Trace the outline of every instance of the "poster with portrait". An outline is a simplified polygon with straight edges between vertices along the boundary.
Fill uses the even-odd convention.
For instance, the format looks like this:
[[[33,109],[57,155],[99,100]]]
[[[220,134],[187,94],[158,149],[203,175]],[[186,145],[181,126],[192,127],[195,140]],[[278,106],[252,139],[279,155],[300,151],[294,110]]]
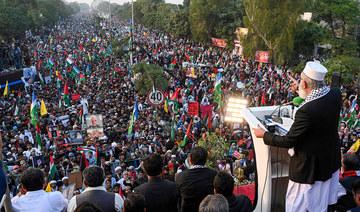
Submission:
[[[44,162],[44,156],[42,155],[38,156],[36,156],[32,158],[33,162],[33,167],[35,168],[39,168],[41,169],[45,167]]]
[[[80,130],[70,130],[69,132],[71,143],[72,144],[78,144],[82,145],[83,144],[83,140],[82,131]]]
[[[51,126],[47,126],[48,136],[51,140],[51,138],[56,138],[60,136],[59,133],[59,129],[57,125],[53,125]]]
[[[105,135],[103,131],[103,122],[101,113],[96,115],[86,115],[86,121],[87,131],[87,135],[91,138],[99,137],[103,137]]]

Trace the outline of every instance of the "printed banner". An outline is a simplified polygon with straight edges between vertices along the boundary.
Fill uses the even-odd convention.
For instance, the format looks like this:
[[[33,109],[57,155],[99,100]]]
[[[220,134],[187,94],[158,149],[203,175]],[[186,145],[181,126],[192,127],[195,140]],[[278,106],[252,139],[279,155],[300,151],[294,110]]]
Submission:
[[[269,51],[256,51],[255,56],[255,61],[264,63],[268,63],[269,55]]]
[[[72,97],[72,101],[76,101],[80,99],[80,94],[73,94]]]
[[[191,116],[197,116],[199,112],[199,102],[189,102],[188,105],[188,115]]]
[[[90,138],[101,137],[102,137],[105,135],[103,131],[103,124],[102,115],[100,114],[96,115],[86,115],[86,119],[87,133]]]
[[[201,113],[201,118],[204,118],[208,113],[208,117],[212,117],[212,110],[211,105],[204,105],[206,106],[202,106],[200,107]]]
[[[59,131],[59,129],[57,125],[53,125],[51,126],[47,126],[48,136],[51,140],[51,138],[56,138],[60,136]]]
[[[213,38],[211,36],[212,45],[215,46],[221,47],[224,48],[227,46],[227,42],[226,44],[225,39],[221,39]]]
[[[70,130],[69,133],[71,141],[71,144],[81,144],[79,145],[83,144],[83,140],[82,131],[80,130]]]

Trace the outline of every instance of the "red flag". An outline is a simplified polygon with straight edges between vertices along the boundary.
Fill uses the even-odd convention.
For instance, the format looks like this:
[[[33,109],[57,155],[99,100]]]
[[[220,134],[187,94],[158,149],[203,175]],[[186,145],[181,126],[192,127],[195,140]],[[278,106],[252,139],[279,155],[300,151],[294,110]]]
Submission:
[[[42,67],[41,66],[41,60],[39,60],[38,68]]]
[[[261,105],[260,103],[261,106],[265,106],[266,101],[265,100],[265,93],[263,93],[261,101]]]
[[[172,100],[180,98],[178,96],[180,91],[180,87],[177,87],[177,88],[170,99],[171,100]]]
[[[89,163],[85,156],[84,150],[82,153],[83,157],[83,158],[85,162],[86,167],[90,166],[89,165]]]
[[[121,185],[119,189],[119,194],[123,200],[124,197],[122,193]]]
[[[211,117],[209,117],[208,120],[208,130],[211,129]]]
[[[81,43],[79,49],[83,51],[84,51],[83,46],[82,48],[82,44]]]
[[[65,94],[70,95],[67,84],[67,80],[65,83],[64,95]]]

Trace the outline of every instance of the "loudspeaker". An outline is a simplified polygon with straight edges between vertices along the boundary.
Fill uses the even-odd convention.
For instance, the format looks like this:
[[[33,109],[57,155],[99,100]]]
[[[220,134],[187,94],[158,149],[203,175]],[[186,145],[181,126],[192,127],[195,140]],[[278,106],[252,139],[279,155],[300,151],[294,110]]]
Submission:
[[[331,88],[337,87],[335,88],[340,88],[341,84],[341,73],[339,72],[334,72],[332,73]]]

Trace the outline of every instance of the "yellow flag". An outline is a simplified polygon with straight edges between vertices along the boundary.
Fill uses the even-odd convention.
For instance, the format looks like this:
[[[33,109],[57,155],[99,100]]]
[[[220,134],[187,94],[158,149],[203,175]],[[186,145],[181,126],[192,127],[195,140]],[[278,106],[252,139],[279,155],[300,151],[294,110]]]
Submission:
[[[192,71],[192,75],[195,75],[193,66],[191,70]]]
[[[244,54],[242,54],[242,61],[246,60],[244,58]]]
[[[167,114],[168,112],[168,110],[166,101],[165,99],[164,105],[164,109]]]
[[[144,36],[146,35],[145,31],[144,34],[143,32]]]
[[[42,100],[41,103],[40,111],[41,115],[42,116],[48,113],[46,108],[45,105],[44,100]]]
[[[56,69],[56,76],[58,76],[58,71]]]
[[[50,40],[50,44],[52,44],[52,37]]]
[[[92,42],[96,42],[95,37],[94,39],[93,37]]]
[[[6,81],[6,85],[4,91],[3,96],[8,96],[9,94],[8,81]]]
[[[47,192],[52,192],[51,187],[49,182],[45,190]]]
[[[88,56],[90,61],[91,61],[91,57],[89,52],[88,51]]]

